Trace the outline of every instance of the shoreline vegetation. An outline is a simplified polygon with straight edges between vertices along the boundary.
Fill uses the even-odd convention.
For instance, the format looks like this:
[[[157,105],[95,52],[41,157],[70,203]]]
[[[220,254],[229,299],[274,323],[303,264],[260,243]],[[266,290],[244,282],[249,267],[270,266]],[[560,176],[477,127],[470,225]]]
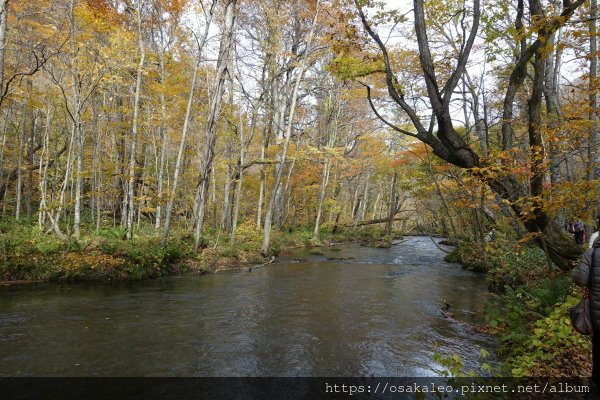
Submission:
[[[331,229],[324,228],[316,241],[312,237],[312,230],[308,227],[288,228],[274,235],[271,250],[266,257],[261,254],[260,244],[261,232],[252,225],[240,225],[234,244],[218,232],[207,231],[201,251],[196,254],[192,236],[175,231],[168,245],[162,246],[159,237],[148,227],[130,240],[123,240],[124,232],[121,228],[104,229],[84,235],[80,240],[64,241],[42,232],[30,225],[13,223],[0,226],[0,286],[44,282],[68,282],[91,281],[107,282],[140,280],[191,272],[202,274],[213,273],[224,270],[242,269],[270,263],[273,257],[283,254],[291,249],[300,247],[315,248],[343,243],[355,242],[374,247],[390,247],[393,239],[403,237],[397,230],[388,236],[383,228],[371,227],[358,230],[341,227],[334,234]]]
[[[502,363],[500,370],[495,372],[500,376],[522,376],[587,377],[591,375],[591,338],[573,332],[568,316],[568,310],[579,302],[582,291],[573,284],[570,271],[565,272],[548,263],[546,254],[535,246],[499,235],[496,239],[481,246],[469,241],[462,241],[445,257],[445,261],[460,263],[465,269],[485,273],[489,283],[488,289],[491,295],[485,306],[485,317],[486,325],[480,328],[487,333],[495,336],[499,339],[498,356]]]

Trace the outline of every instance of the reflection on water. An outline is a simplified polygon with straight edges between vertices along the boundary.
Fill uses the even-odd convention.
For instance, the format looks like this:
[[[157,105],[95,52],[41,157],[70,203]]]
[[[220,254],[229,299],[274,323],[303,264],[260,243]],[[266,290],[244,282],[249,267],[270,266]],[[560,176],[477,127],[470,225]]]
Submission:
[[[412,237],[386,250],[349,245],[323,250],[324,255],[315,256],[302,249],[270,265],[251,271],[227,272],[204,276],[187,275],[114,286],[98,284],[49,284],[5,288],[0,291],[0,375],[188,376],[434,376],[440,368],[431,360],[435,350],[447,354],[460,354],[470,369],[480,363],[478,347],[493,348],[493,339],[473,332],[469,324],[480,321],[486,294],[486,283],[483,277],[442,261],[443,253],[426,237]],[[444,300],[450,304],[455,319],[443,319],[439,309]]]

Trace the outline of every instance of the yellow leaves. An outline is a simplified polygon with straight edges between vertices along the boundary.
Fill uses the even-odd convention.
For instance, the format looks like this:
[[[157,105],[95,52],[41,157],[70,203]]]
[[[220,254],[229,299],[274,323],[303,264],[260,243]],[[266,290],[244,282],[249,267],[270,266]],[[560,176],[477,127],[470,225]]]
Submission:
[[[308,157],[312,158],[314,157],[323,158],[327,156],[334,157],[340,154],[341,150],[340,148],[335,148],[326,146],[320,147],[313,146],[309,144],[305,145],[301,151],[298,151],[297,155],[303,158]]]
[[[93,251],[95,252],[69,252],[64,255],[62,265],[64,270],[69,271],[76,271],[82,268],[99,269],[112,269],[124,265],[124,260],[109,254]]]
[[[581,181],[573,183],[567,182],[563,182],[550,188],[547,192],[547,198],[544,204],[545,210],[552,214],[561,213],[572,216],[576,216],[590,222],[593,220],[593,213],[598,200],[598,193],[600,193],[600,181]]]
[[[536,240],[541,238],[545,235],[541,232],[530,232],[523,236],[518,242],[519,243],[529,243]]]
[[[347,54],[341,54],[331,61],[327,68],[337,77],[342,80],[353,80],[358,78],[367,76],[384,71],[384,65],[381,56],[374,56],[364,55],[361,57],[354,56]]]
[[[474,177],[484,180],[487,180],[496,178],[502,174],[504,170],[503,166],[497,165],[492,165],[484,167],[474,167],[470,169],[471,172]]]

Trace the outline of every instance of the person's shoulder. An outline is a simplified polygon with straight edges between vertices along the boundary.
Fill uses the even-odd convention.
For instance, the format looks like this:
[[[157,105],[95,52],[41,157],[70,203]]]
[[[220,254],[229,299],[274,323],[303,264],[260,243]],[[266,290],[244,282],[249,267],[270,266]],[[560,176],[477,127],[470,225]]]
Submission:
[[[589,248],[585,250],[585,251],[582,255],[580,260],[585,263],[588,264],[590,264],[594,255],[594,252],[595,248]]]

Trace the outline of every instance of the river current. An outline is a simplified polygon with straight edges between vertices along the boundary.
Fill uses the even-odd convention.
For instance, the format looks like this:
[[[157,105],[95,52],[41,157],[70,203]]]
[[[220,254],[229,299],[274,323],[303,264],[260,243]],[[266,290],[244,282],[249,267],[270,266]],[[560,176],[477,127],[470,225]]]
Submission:
[[[97,283],[58,284],[54,283],[14,286],[0,289],[0,376],[438,376],[442,368],[433,359],[434,353],[459,354],[468,371],[481,364],[480,348],[493,349],[494,340],[473,330],[472,324],[481,322],[483,307],[487,294],[485,277],[443,261],[444,252],[428,237],[407,237],[387,250],[347,244],[319,249],[321,254],[302,249],[280,258],[275,263],[258,268],[199,276],[190,274],[145,281],[109,285]],[[444,303],[449,304],[451,317],[446,319],[440,310]]]

